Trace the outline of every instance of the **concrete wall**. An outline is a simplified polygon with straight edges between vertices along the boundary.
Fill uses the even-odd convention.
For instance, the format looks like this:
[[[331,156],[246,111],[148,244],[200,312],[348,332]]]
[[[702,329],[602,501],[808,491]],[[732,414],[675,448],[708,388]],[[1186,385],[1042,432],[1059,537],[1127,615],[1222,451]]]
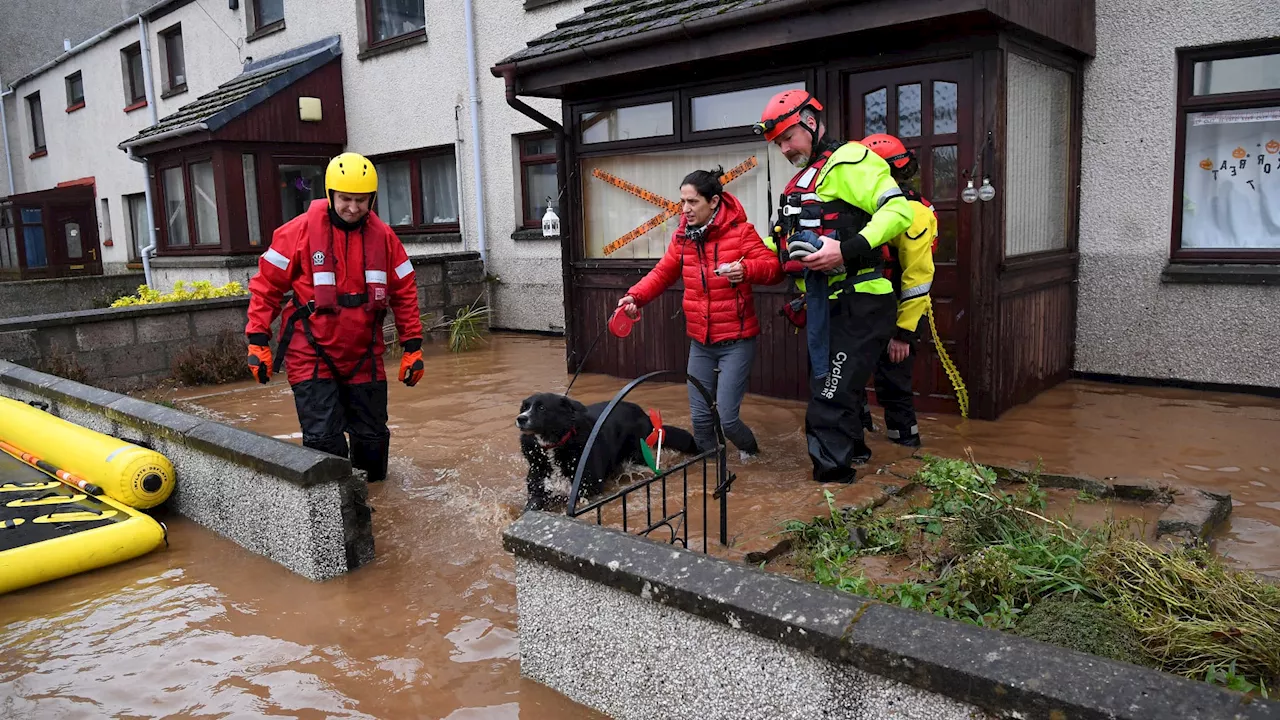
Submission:
[[[364,16],[362,3],[348,0],[285,0],[285,30],[250,41],[246,40],[248,0],[233,12],[225,3],[189,3],[153,21],[150,30],[157,113],[162,118],[237,75],[248,58],[261,59],[334,34],[341,34],[349,150],[371,155],[447,145],[455,145],[462,230],[460,242],[406,242],[411,256],[478,249],[479,237],[472,146],[477,139],[481,143],[485,233],[490,272],[503,280],[495,289],[495,326],[542,331],[564,327],[559,240],[511,239],[522,219],[514,135],[543,129],[505,104],[505,84],[490,74],[490,67],[563,19],[579,12],[586,0],[568,0],[526,12],[522,0],[475,1],[480,130],[471,127],[462,0],[425,0],[427,41],[361,59]],[[103,249],[107,269],[122,269],[128,258],[129,234],[123,194],[143,192],[143,167],[128,160],[115,146],[149,123],[147,108],[124,115],[119,50],[139,39],[135,30],[119,34],[16,90],[19,97],[41,90],[50,156],[29,161],[29,125],[19,112],[10,114],[19,191],[42,190],[66,180],[92,175],[99,179],[98,197],[109,199],[114,247]],[[188,91],[162,100],[159,33],[177,23],[182,24]],[[68,115],[63,112],[63,78],[79,68],[84,72],[87,108]],[[157,286],[168,291],[173,279],[238,279],[224,268],[187,267],[184,273],[170,267],[157,278]],[[558,102],[530,101],[532,105],[558,120]],[[9,110],[24,110],[20,98]]]
[[[247,296],[130,307],[86,310],[0,319],[0,358],[30,367],[48,368],[56,357],[73,358],[97,386],[126,390],[147,386],[171,376],[174,359],[191,347],[209,347],[223,331],[242,338],[246,322]],[[413,257],[421,314],[431,316],[430,323],[455,316],[461,307],[475,303],[486,305],[489,301],[483,266],[475,252]],[[0,311],[5,307],[4,284],[0,284]],[[394,317],[388,314],[387,328],[394,327]],[[278,340],[278,324],[272,338]]]
[[[52,414],[97,432],[144,444],[165,455],[175,465],[177,484],[166,506],[212,531],[311,580],[321,581],[353,570],[375,558],[366,483],[360,474],[353,474],[348,460],[31,370],[0,360],[0,395],[25,402],[36,401],[47,403]]]
[[[773,720],[784,718],[882,719],[1101,718],[1125,720],[1280,718],[1280,702],[1257,700],[1221,688],[858,597],[563,516],[528,511],[504,532],[504,547],[515,554],[521,673],[618,720],[680,719]]]
[[[110,309],[78,311],[0,320],[0,357],[24,366],[46,368],[58,357],[73,358],[95,385],[124,391],[146,386],[172,376],[173,361],[190,347],[210,346],[220,333],[228,331],[243,338],[248,297],[236,297]]]
[[[1099,0],[1097,7],[1097,57],[1085,67],[1079,297],[1075,369],[1079,371],[1154,378],[1280,387],[1280,286],[1164,283],[1160,277],[1169,259],[1175,166],[1183,160],[1175,155],[1177,49],[1280,36],[1280,18],[1274,0]]]
[[[139,286],[145,284],[143,275],[139,273],[128,274],[6,282],[0,282],[0,319],[30,315],[56,313],[105,307],[105,302],[137,291]]]

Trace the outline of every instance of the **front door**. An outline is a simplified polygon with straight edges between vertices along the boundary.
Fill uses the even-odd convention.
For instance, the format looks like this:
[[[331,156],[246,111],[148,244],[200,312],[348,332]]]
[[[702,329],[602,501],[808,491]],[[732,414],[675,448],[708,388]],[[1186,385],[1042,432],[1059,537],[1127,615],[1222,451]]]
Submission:
[[[935,279],[930,293],[937,328],[945,349],[964,377],[968,345],[968,282],[972,214],[960,199],[967,171],[974,164],[971,61],[960,60],[849,74],[846,80],[846,138],[858,140],[876,132],[897,135],[918,158],[920,169],[913,186],[936,207],[939,235],[935,256]],[[917,411],[958,413],[955,392],[934,346],[926,317],[921,319],[919,345],[913,372]]]
[[[52,207],[53,231],[52,253],[59,276],[102,275],[102,267],[96,221],[91,206],[78,206],[71,207]]]

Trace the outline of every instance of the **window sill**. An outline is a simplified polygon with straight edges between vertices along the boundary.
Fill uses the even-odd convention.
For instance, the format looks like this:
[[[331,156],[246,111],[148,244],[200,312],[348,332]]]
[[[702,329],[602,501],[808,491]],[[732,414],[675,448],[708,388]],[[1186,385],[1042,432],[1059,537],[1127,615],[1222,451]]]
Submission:
[[[66,108],[65,112],[69,114],[77,111],[86,107],[86,104],[83,100],[77,103]]]
[[[457,244],[462,242],[462,237],[460,232],[447,232],[445,233],[427,233],[405,234],[397,233],[403,244]]]
[[[168,99],[187,92],[188,88],[186,84],[183,84],[162,92],[161,97],[163,99]]]
[[[29,155],[29,159],[33,160],[47,156],[48,154],[47,150],[42,148],[42,149],[37,150]]]
[[[414,32],[373,45],[367,46],[356,56],[358,60],[363,61],[378,56],[427,43],[427,37],[425,28]]]
[[[145,99],[143,100],[128,106],[124,108],[124,112],[127,114],[146,107],[149,105]]]
[[[1167,284],[1213,284],[1236,285],[1280,285],[1280,264],[1198,264],[1169,262],[1161,274],[1161,282]]]
[[[252,33],[246,37],[246,42],[252,42],[262,38],[285,30],[285,22],[283,19],[257,29]]]
[[[518,242],[541,241],[554,241],[559,242],[563,236],[544,237],[541,228],[522,228],[515,231],[511,234],[511,239]]]

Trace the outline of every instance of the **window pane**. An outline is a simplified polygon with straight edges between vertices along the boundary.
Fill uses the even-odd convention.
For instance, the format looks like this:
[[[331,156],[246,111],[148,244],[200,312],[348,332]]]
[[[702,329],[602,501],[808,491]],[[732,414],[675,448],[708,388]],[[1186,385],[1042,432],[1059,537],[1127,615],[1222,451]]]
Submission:
[[[150,224],[146,206],[145,194],[129,195],[128,200],[130,219],[130,228],[132,243],[131,256],[135,259],[141,258],[143,248],[150,244]]]
[[[921,87],[919,83],[898,86],[897,90],[898,94],[898,137],[920,137],[922,125],[921,110]]]
[[[37,93],[28,98],[30,119],[34,149],[38,150],[46,148],[45,135],[43,123],[42,106],[39,94]]]
[[[582,137],[582,142],[586,144],[616,141],[641,138],[665,136],[673,134],[673,105],[670,101],[650,104],[612,109],[600,112],[583,113],[580,118]]]
[[[186,246],[190,244],[186,210],[186,199],[182,167],[176,167],[163,170],[163,183],[165,199],[165,210],[167,233],[167,244],[171,247]]]
[[[1280,53],[1194,63],[1193,87],[1195,95],[1247,92],[1280,89]]]
[[[15,237],[15,230],[10,221],[9,209],[0,207],[0,269],[14,269],[18,267]]]
[[[252,0],[255,4],[257,12],[257,27],[263,27],[284,19],[284,0]]]
[[[37,208],[25,208],[20,211],[21,221],[24,224],[38,224],[42,223],[42,210]]]
[[[420,160],[421,178],[423,224],[458,224],[458,208],[456,170],[454,156],[451,154],[425,157]]]
[[[933,180],[931,192],[928,196],[937,201],[957,200],[959,194],[957,146],[952,145],[934,147],[932,152]]]
[[[1182,248],[1252,249],[1280,249],[1280,107],[1189,114],[1187,118],[1183,200]]]
[[[75,260],[83,258],[83,248],[80,233],[80,227],[78,223],[74,222],[66,222],[63,228],[68,259]]]
[[[552,155],[556,154],[556,142],[554,137],[543,137],[541,138],[527,138],[523,140],[523,148],[522,153],[524,156],[545,155]]]
[[[26,225],[22,228],[26,257],[26,264],[28,268],[42,268],[47,266],[48,262],[46,250],[44,228],[40,225]],[[24,216],[28,211],[24,210]]]
[[[411,170],[409,161],[403,161],[374,166],[378,174],[377,214],[386,223],[393,226],[409,226],[414,225],[412,202]]]
[[[247,221],[247,238],[250,246],[259,246],[261,242],[261,228],[255,155],[249,154],[242,154],[242,161]]]
[[[774,95],[789,89],[805,89],[804,82],[797,82],[696,97],[692,98],[692,130],[696,132],[736,127],[747,127],[760,120],[761,109]]]
[[[661,152],[583,159],[580,168],[583,185],[583,217],[587,257],[617,259],[660,257],[679,224],[678,215],[671,215],[609,254],[604,253],[605,248],[665,212],[663,208],[617,187],[605,178],[609,176],[628,182],[673,202],[679,201],[679,182],[693,169],[723,166],[727,172],[752,157],[756,158],[757,165],[726,185],[726,191],[739,200],[745,209],[748,221],[761,230],[770,226],[770,219],[777,197],[769,198],[766,172],[772,170],[771,182],[775,193],[789,181],[796,171],[772,143],[750,142],[723,146],[684,149]],[[597,170],[609,175],[600,178],[594,174]]]
[[[374,41],[379,42],[410,33],[425,27],[424,0],[366,0],[372,4]]]
[[[958,132],[958,96],[956,83],[935,80],[934,85],[933,134],[948,134]]]
[[[128,54],[128,64],[130,84],[130,98],[133,103],[139,102],[145,99],[146,95],[142,61],[140,51],[134,50]]]
[[[865,120],[864,137],[874,134],[887,132],[887,89],[883,88],[864,95]]]
[[[937,247],[934,257],[935,263],[955,263],[957,258],[957,248],[958,228],[956,210],[936,210],[938,225],[938,234]]]
[[[166,37],[166,47],[170,87],[184,86],[186,82],[185,73],[185,64],[183,46],[183,37],[180,31]]]
[[[194,195],[194,207],[198,245],[217,245],[221,243],[217,210],[216,185],[212,165],[209,161],[190,165],[192,191]]]
[[[1069,186],[1069,158],[1071,109],[1070,77],[1066,72],[1011,54],[1008,62],[1007,99],[1007,177],[1004,188],[996,188],[1004,192],[1006,257],[1062,249],[1067,246]]]
[[[304,213],[313,200],[324,199],[324,167],[316,165],[301,165],[285,164],[279,166],[278,172],[281,185],[282,222],[286,222]]]
[[[527,165],[524,169],[525,204],[524,217],[527,222],[540,222],[547,209],[547,198],[554,198],[558,195],[557,188],[556,164]]]
[[[76,73],[67,78],[67,98],[68,108],[84,101],[82,74]]]

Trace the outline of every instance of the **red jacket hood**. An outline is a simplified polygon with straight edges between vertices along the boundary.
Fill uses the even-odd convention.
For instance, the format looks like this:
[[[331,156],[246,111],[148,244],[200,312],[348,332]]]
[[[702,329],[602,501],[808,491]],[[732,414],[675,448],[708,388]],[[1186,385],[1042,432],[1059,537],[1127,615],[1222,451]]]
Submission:
[[[711,239],[717,238],[723,234],[726,229],[734,225],[747,222],[745,210],[739,200],[725,191],[721,197],[720,207],[713,221]],[[680,214],[680,223],[676,232],[676,237],[684,238],[687,224],[686,215]]]

